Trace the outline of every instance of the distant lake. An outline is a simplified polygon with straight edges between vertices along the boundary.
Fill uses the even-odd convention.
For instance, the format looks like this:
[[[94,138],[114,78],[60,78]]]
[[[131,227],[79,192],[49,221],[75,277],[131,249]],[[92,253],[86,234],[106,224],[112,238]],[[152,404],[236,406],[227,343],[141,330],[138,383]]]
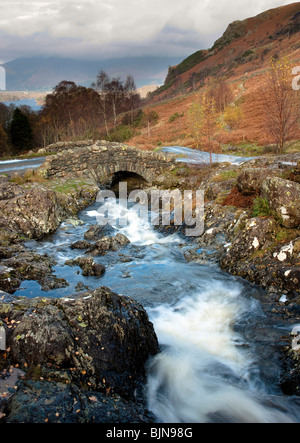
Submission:
[[[17,101],[0,101],[3,103],[8,106],[11,104],[13,104],[17,107],[24,105],[30,106],[34,111],[38,111],[43,107],[39,105],[38,105],[35,99],[21,99]]]

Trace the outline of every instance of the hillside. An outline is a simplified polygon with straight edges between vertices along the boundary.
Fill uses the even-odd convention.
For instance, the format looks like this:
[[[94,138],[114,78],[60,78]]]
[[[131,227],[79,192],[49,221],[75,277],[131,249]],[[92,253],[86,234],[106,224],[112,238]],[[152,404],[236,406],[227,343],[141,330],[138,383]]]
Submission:
[[[236,21],[230,24],[222,36],[214,43],[213,47],[207,50],[200,50],[188,57],[176,66],[170,67],[164,85],[156,91],[153,97],[161,98],[169,96],[175,92],[190,91],[200,86],[209,76],[222,75],[231,78],[236,78],[265,67],[271,57],[278,53],[288,53],[296,63],[300,58],[300,43],[299,39],[300,23],[300,1],[289,5],[267,11],[243,21]]]
[[[234,102],[239,104],[243,116],[237,129],[221,133],[220,142],[224,145],[256,144],[264,146],[272,143],[266,135],[261,123],[261,117],[256,103],[259,98],[259,89],[263,84],[272,57],[278,57],[287,56],[294,67],[300,65],[300,2],[267,11],[246,20],[231,23],[223,34],[210,49],[197,51],[177,65],[170,68],[164,84],[151,94],[152,98],[148,106],[159,114],[159,123],[151,129],[150,135],[146,129],[129,141],[134,145],[143,145],[145,149],[165,145],[181,145],[193,147],[194,143],[187,133],[187,113],[192,103],[196,102],[212,80],[223,76],[234,94]]]

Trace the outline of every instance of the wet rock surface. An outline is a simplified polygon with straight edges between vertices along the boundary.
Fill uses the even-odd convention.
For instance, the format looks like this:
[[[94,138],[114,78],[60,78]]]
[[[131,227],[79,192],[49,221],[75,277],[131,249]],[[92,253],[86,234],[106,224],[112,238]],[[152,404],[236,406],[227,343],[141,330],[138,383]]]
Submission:
[[[283,369],[280,380],[280,386],[283,392],[287,395],[295,395],[300,396],[300,350],[294,350],[291,345],[291,341],[295,340],[294,336],[290,337],[286,337],[286,344],[282,348],[282,354],[281,358],[283,363]],[[300,341],[298,337],[297,345]]]
[[[93,202],[98,192],[98,187],[92,184],[86,185],[81,188],[77,187],[77,182],[60,184],[58,192],[45,186],[34,183],[27,183],[25,178],[18,177],[20,181],[24,181],[23,186],[7,181],[0,183],[0,290],[13,294],[19,287],[22,281],[29,280],[37,281],[45,292],[58,288],[67,287],[69,283],[63,278],[59,278],[54,275],[54,268],[56,261],[46,255],[40,255],[30,250],[23,244],[26,239],[40,239],[56,231],[61,222],[71,217],[75,217],[79,211]],[[100,273],[100,269],[94,269],[94,273]],[[53,184],[55,189],[58,184]],[[66,194],[64,187],[68,190]]]
[[[96,224],[97,225],[92,225],[84,234],[84,239],[88,241],[96,241],[100,239],[101,237],[106,236],[110,236],[113,232],[114,234],[114,228],[107,224],[108,225],[103,226]]]
[[[104,255],[109,251],[117,251],[130,243],[130,240],[123,234],[118,233],[115,237],[110,237],[106,236],[97,241],[96,243],[90,246],[87,250],[87,254],[89,254],[95,256],[100,255]]]
[[[159,351],[157,339],[153,327],[143,307],[132,299],[119,296],[105,287],[63,299],[35,299],[17,298],[9,302],[0,302],[0,320],[7,333],[7,362],[12,365],[16,364],[25,371],[25,378],[19,382],[17,391],[4,406],[4,422],[39,422],[47,418],[52,421],[84,422],[105,422],[123,420],[150,421],[150,416],[145,409],[142,384],[145,374],[145,364],[150,355],[154,355]],[[74,397],[79,399],[74,403]]]
[[[2,258],[0,265],[0,289],[6,292],[13,294],[19,287],[22,281],[27,280],[34,280],[40,283],[40,284],[45,291],[60,287],[65,287],[69,284],[65,279],[56,277],[53,271],[53,267],[56,262],[46,255],[42,256],[26,249],[27,248],[21,247],[15,248],[15,254],[13,251],[13,247],[9,253],[7,247],[2,249]]]
[[[134,402],[124,398],[117,394],[107,395],[98,391],[94,391],[80,388],[73,384],[69,385],[68,384],[45,381],[35,381],[29,380],[23,382],[16,393],[9,402],[5,411],[5,416],[3,422],[8,423],[123,423],[145,423],[154,422],[154,416],[146,410],[141,399]]]
[[[101,277],[105,272],[105,266],[101,264],[95,263],[92,257],[79,257],[73,260],[69,260],[64,264],[71,266],[79,266],[82,270],[82,275],[85,276],[90,276]]]

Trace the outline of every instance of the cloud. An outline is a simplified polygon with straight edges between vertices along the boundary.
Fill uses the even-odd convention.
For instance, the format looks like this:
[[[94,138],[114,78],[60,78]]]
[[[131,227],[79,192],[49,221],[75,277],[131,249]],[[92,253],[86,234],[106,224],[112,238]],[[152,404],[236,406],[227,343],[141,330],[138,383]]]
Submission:
[[[0,30],[0,60],[35,54],[70,56],[94,58],[152,54],[161,55],[183,56],[208,47],[221,35],[230,22],[257,14],[267,9],[290,3],[290,1],[276,0],[252,0],[242,2],[238,0],[190,0],[186,2],[179,0],[47,0],[1,1]]]

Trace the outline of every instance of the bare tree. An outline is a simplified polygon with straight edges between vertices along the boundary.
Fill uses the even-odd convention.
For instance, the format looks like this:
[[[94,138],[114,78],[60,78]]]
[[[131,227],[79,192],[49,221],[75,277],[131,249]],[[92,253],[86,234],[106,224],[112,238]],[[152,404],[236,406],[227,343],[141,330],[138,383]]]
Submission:
[[[128,75],[124,87],[124,89],[126,97],[127,104],[130,111],[131,124],[133,124],[134,120],[134,110],[138,107],[139,107],[141,99],[139,94],[137,92],[136,85],[134,80],[132,76]]]
[[[292,69],[290,62],[287,58],[272,58],[270,64],[270,69],[266,84],[261,93],[260,105],[264,124],[267,131],[274,141],[277,147],[277,154],[283,154],[286,142],[294,136],[296,132],[300,115],[300,104],[299,95],[292,87],[291,77]]]
[[[66,140],[76,137],[84,138],[87,136],[91,137],[96,131],[97,126],[99,126],[99,95],[94,89],[81,86],[77,86],[74,82],[62,81],[54,88],[53,93],[47,95],[45,104],[38,117],[33,121],[34,125],[36,141],[40,144],[47,144],[61,140]]]
[[[192,88],[193,92],[195,92],[196,88],[197,79],[197,75],[196,72],[194,72],[189,75],[189,82]]]
[[[112,108],[114,124],[114,127],[118,126],[117,125],[117,115],[119,112],[124,102],[124,98],[125,96],[123,83],[121,82],[120,78],[113,78],[106,86],[108,100]]]
[[[215,105],[217,112],[223,112],[228,104],[232,102],[234,98],[232,90],[225,77],[224,76],[212,79],[210,82],[208,92],[208,97],[215,101]]]
[[[108,76],[105,72],[106,71],[101,70],[98,75],[96,81],[90,86],[98,92],[99,96],[98,105],[98,109],[102,116],[105,125],[106,131],[107,136],[109,136],[108,122],[109,116],[109,108],[108,93],[107,95],[108,90],[108,86],[110,82],[110,80]]]

